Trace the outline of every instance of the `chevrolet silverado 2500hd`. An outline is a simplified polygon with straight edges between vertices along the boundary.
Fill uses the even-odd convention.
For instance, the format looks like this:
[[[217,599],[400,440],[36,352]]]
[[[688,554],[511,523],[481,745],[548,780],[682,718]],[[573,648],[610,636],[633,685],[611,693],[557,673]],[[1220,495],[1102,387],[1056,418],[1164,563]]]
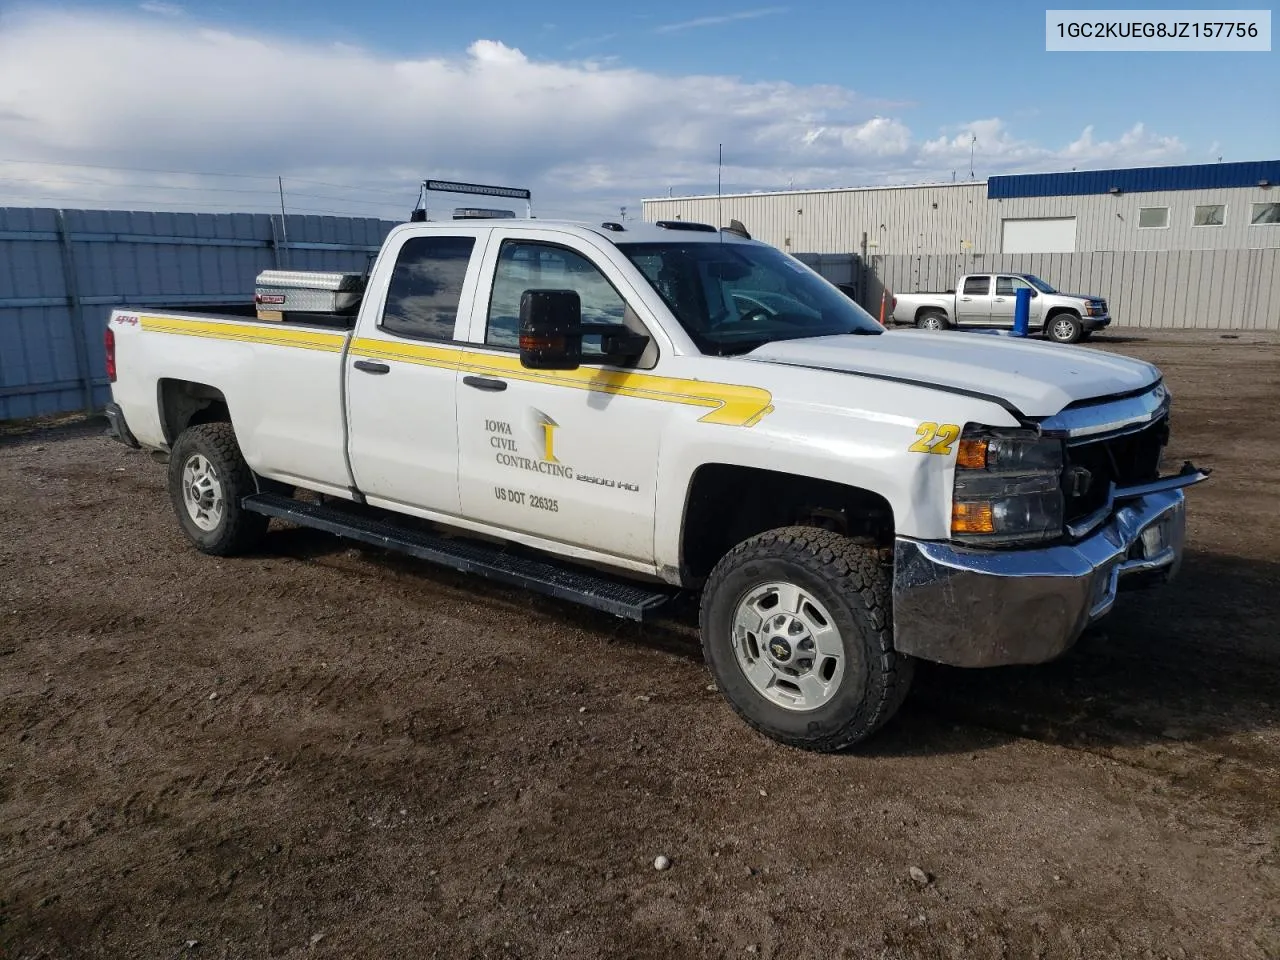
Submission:
[[[1111,318],[1106,301],[1101,297],[1060,293],[1042,279],[1031,274],[986,274],[968,274],[959,279],[954,289],[941,293],[909,293],[896,295],[892,314],[894,322],[911,324],[922,329],[938,330],[956,327],[967,328],[1012,329],[1017,293],[1020,288],[1030,290],[1029,329],[1043,332],[1048,338],[1061,343],[1072,343],[1088,338],[1092,333],[1109,325]]]
[[[1173,575],[1184,551],[1184,488],[1207,476],[1190,465],[1162,478],[1159,467],[1168,434],[1170,395],[1156,367],[1132,359],[1034,342],[882,329],[871,316],[798,260],[738,233],[686,222],[600,225],[509,219],[404,224],[392,230],[366,277],[262,276],[256,304],[239,315],[115,310],[107,328],[112,427],[121,441],[167,455],[169,492],[181,529],[200,551],[227,556],[254,548],[272,516],[642,620],[680,591],[698,591],[705,658],[725,699],[747,722],[778,741],[815,750],[840,749],[872,735],[900,706],[917,658],[970,667],[1047,662],[1113,606],[1120,586]]]

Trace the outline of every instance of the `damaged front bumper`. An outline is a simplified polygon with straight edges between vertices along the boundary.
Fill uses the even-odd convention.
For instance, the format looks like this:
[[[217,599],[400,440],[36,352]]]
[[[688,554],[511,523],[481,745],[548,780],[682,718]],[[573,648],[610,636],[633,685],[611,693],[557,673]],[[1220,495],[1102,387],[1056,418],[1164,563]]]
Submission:
[[[1078,543],[1026,550],[971,549],[948,543],[898,537],[896,542],[893,597],[895,648],[904,654],[956,666],[975,667],[1041,663],[1057,657],[1072,646],[1088,624],[1105,615],[1113,607],[1119,587],[1135,582],[1166,581],[1176,575],[1181,563],[1185,532],[1185,499],[1182,488],[1207,479],[1207,471],[1192,470],[1142,487],[1115,492],[1116,509],[1106,523]]]

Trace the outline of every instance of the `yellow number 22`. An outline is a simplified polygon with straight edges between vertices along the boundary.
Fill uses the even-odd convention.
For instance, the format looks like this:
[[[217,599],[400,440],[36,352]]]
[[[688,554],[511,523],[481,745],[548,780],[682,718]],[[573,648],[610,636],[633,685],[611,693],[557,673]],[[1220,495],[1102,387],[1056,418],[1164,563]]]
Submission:
[[[917,428],[916,432],[919,439],[908,448],[910,452],[944,455],[949,455],[952,450],[952,446],[959,437],[961,432],[961,426],[953,424],[939,424],[932,422],[922,422]]]

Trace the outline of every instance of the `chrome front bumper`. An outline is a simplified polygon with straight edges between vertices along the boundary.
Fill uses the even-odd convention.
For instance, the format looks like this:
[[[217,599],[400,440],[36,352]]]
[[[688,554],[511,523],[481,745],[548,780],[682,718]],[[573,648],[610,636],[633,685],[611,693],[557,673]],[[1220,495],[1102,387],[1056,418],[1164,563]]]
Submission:
[[[1148,493],[1124,502],[1098,531],[1076,544],[1028,550],[1003,551],[968,549],[947,543],[898,538],[896,542],[893,599],[896,650],[916,657],[962,667],[1041,663],[1057,657],[1072,646],[1089,623],[1105,615],[1114,604],[1118,588],[1125,578],[1168,580],[1175,575],[1181,563],[1185,531],[1185,499],[1181,488]]]

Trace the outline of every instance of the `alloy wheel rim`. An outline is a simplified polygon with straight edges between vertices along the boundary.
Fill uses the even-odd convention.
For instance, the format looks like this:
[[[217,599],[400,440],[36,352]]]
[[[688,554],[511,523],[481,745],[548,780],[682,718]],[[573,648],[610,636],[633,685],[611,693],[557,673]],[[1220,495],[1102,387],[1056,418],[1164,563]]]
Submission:
[[[207,458],[200,454],[193,454],[184,465],[182,479],[182,491],[184,504],[193,523],[201,530],[209,532],[217,528],[221,522],[225,511],[225,499],[221,482],[216,470]]]
[[[789,711],[806,712],[821,708],[834,696],[842,680],[846,659],[841,636],[829,611],[811,593],[792,583],[777,581],[757,585],[745,593],[737,603],[732,620],[732,644],[737,664],[754,690],[768,701]]]

